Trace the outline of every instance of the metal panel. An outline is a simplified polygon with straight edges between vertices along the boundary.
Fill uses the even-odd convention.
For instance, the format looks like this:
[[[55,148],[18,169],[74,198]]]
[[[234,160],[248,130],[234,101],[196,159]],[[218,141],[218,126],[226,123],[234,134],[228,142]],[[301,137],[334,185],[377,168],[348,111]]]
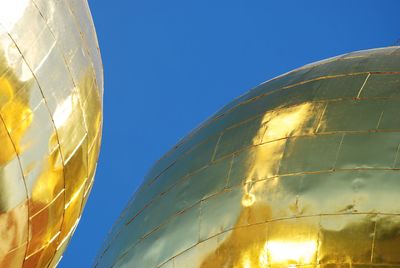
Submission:
[[[73,12],[70,1],[64,0],[5,0],[0,2],[0,197],[0,267],[53,267],[58,263],[81,216],[84,201],[92,184],[100,145],[102,120],[103,71],[94,28],[86,0],[74,1],[74,8],[80,7],[79,20]],[[95,49],[94,58],[90,55]]]
[[[398,200],[400,189],[400,142],[399,99],[400,47],[385,48],[351,53],[309,65],[266,82],[233,101],[191,133],[154,165],[120,217],[99,253],[95,263],[96,267],[280,267],[400,267],[400,206]]]

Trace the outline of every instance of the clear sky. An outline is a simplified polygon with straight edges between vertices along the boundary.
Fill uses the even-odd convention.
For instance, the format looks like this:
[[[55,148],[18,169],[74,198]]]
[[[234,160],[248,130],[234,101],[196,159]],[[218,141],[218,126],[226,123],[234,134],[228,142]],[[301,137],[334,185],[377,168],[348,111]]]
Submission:
[[[394,45],[400,38],[400,0],[326,0],[168,0],[127,0],[121,1],[89,0],[96,27],[103,59],[105,78],[104,119],[103,140],[95,184],[79,225],[59,267],[90,267],[100,247],[112,225],[152,164],[190,131],[228,102],[264,81],[308,63],[352,51]]]

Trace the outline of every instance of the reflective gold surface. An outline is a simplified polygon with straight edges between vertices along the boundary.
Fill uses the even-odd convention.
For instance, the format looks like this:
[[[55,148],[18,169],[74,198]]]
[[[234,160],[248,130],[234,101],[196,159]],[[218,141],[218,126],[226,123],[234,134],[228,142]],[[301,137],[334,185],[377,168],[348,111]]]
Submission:
[[[86,0],[1,0],[0,5],[0,257],[0,267],[54,267],[59,261],[79,220],[93,180],[101,138],[102,116],[103,70],[94,27]]]
[[[155,164],[111,231],[95,262],[95,267],[161,267],[165,268],[196,267],[235,267],[240,268],[269,267],[400,267],[400,148],[400,46],[352,53],[303,67],[262,84],[230,103],[189,135]]]

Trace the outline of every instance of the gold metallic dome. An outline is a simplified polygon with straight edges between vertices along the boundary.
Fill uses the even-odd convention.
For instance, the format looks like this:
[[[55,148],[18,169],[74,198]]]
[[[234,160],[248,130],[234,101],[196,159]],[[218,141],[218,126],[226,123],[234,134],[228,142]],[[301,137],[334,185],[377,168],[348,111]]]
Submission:
[[[352,53],[306,66],[262,84],[229,104],[194,131],[155,164],[113,228],[95,263],[96,267],[160,267],[164,268],[199,267],[205,268],[239,267],[244,268],[267,267],[400,267],[400,47],[386,48]]]
[[[58,263],[78,223],[85,203],[92,185],[100,146],[102,117],[103,71],[96,35],[86,0],[0,0],[0,267],[53,267]]]

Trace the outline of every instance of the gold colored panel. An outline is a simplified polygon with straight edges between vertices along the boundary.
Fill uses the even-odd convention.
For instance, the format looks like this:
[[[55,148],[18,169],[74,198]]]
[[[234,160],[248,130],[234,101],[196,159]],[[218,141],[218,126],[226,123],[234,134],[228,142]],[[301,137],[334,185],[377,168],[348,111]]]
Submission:
[[[11,160],[16,157],[16,154],[14,146],[10,138],[7,130],[3,122],[0,122],[0,141],[2,145],[2,149],[0,152],[0,166],[4,166],[5,165]]]
[[[103,80],[102,69],[97,67],[102,65],[101,59],[99,51],[99,46],[97,40],[97,36],[93,26],[93,21],[85,18],[90,17],[88,3],[83,1],[74,1],[65,1],[68,3],[71,12],[75,18],[77,22],[79,32],[83,32],[82,38],[87,52],[90,56],[91,61],[91,65],[93,65],[95,70],[97,83],[100,88],[103,88]]]
[[[232,165],[228,186],[233,186],[238,184],[270,178],[277,176],[279,169],[280,162],[286,146],[286,139],[263,144],[259,146],[252,147],[235,155]]]
[[[314,133],[318,126],[320,116],[323,112],[325,107],[325,103],[311,103],[308,102],[283,109],[279,109],[265,114],[263,120],[266,124],[265,133],[262,138],[262,143],[293,136],[306,135]]]
[[[61,260],[62,256],[66,249],[69,243],[71,237],[69,236],[70,237],[66,237],[62,244],[58,245],[55,252],[54,251],[54,255],[49,265],[49,267],[56,267]]]
[[[73,54],[81,48],[81,38],[80,34],[77,30],[75,25],[76,23],[73,17],[69,11],[65,0],[59,1],[37,0],[33,0],[38,7],[41,13],[45,19],[49,28],[54,36],[58,46],[62,48],[63,54],[68,63]]]
[[[7,29],[10,34],[13,38],[19,45],[22,49],[23,55],[27,52],[24,48],[30,47],[38,38],[46,27],[46,26],[38,11],[36,7],[32,1],[23,0],[18,3],[10,4],[11,1],[2,1],[4,2],[8,2],[3,8],[5,10],[13,8],[15,13],[18,13],[19,18],[11,24],[5,25],[2,23]],[[30,27],[26,27],[26,25],[30,25]]]
[[[396,215],[383,215],[379,216],[376,224],[376,228],[374,240],[373,257],[373,263],[382,263],[391,264],[391,265],[400,263],[400,216]]]
[[[350,214],[346,215],[321,216],[321,235],[320,237],[318,258],[320,263],[324,264],[329,263],[370,263],[371,261],[373,238],[376,216],[372,214],[363,215]]]
[[[46,56],[46,64],[40,65],[38,69],[34,70],[38,82],[45,98],[50,111],[54,120],[54,123],[57,129],[69,121],[68,120],[76,102],[77,96],[73,94],[74,90],[74,85],[68,69],[60,51],[55,45],[48,53]]]
[[[24,181],[18,159],[15,154],[13,150],[13,145],[7,136],[6,138],[0,134],[0,141],[4,142],[5,150],[0,152],[1,161],[8,161],[5,163],[0,163],[0,214],[4,213],[8,213],[26,201],[28,197],[26,190]],[[8,149],[7,146],[11,146]],[[0,127],[1,129],[1,122]]]
[[[41,164],[38,168],[41,168],[38,170],[32,170],[31,173],[26,176],[26,180],[29,182],[31,181],[31,177],[35,178],[34,184],[32,185],[31,196],[30,214],[33,215],[55,200],[60,193],[64,191],[64,173],[62,163],[60,150],[58,148],[49,155],[44,157]]]
[[[26,201],[5,213],[0,213],[0,235],[1,239],[0,250],[0,256],[5,256],[9,252],[18,248],[25,244],[28,238],[28,202]]]
[[[59,240],[61,242],[67,238],[73,231],[73,229],[77,223],[80,217],[81,207],[82,202],[83,198],[83,189],[82,187],[79,191],[75,192],[73,198],[68,201],[65,206],[64,217],[64,219]]]
[[[26,251],[26,243],[21,246],[15,249],[14,249],[6,254],[1,254],[0,261],[0,267],[22,267]]]
[[[63,217],[64,199],[64,192],[61,192],[49,205],[30,218],[30,233],[31,237],[28,248],[27,253],[28,257],[49,244],[54,242],[58,235],[60,230]]]
[[[87,179],[88,174],[87,163],[87,140],[88,139],[84,138],[81,143],[75,150],[73,155],[68,160],[65,164],[64,168],[65,182],[65,198],[67,203],[73,201],[76,197],[79,192],[84,192],[84,186]]]
[[[201,263],[198,267],[204,268],[223,267],[232,267],[236,268],[247,267],[267,267],[268,263],[268,256],[265,247],[267,241],[268,231],[268,224],[258,224],[241,228],[237,228],[223,235],[223,240],[219,242],[216,248],[211,248],[210,253],[204,257]]]
[[[90,61],[89,56],[85,50],[84,49],[80,49],[80,50],[75,51],[68,63],[68,64],[70,68],[70,72],[74,82],[78,85],[82,83],[86,78],[87,76],[92,74],[93,72],[94,74],[93,69]]]
[[[33,267],[47,267],[49,264],[54,255],[56,248],[56,244],[52,243],[38,251],[31,255],[28,255],[25,260],[23,268],[24,267],[28,268]]]
[[[81,207],[82,207],[81,211],[82,211],[86,204],[90,195],[90,193],[93,187],[94,181],[94,177],[91,177],[93,178],[87,180],[85,184],[84,189],[83,199]]]
[[[233,228],[237,223],[237,216],[241,211],[241,195],[242,189],[236,187],[236,189],[225,191],[201,202],[200,210],[201,218],[199,226],[200,226],[200,241],[202,241],[223,232],[228,231]],[[242,218],[247,219],[248,216],[246,210],[241,213],[247,215]],[[213,222],[202,219],[208,219],[212,218],[216,219]]]
[[[268,241],[265,246],[268,257],[268,265],[272,265],[274,267],[290,267],[296,265],[317,265],[317,260],[319,237],[319,227],[320,219],[319,215],[314,217],[308,217],[283,220],[273,221],[268,224]]]
[[[40,26],[40,29],[35,29],[35,31],[30,32],[21,30],[21,32],[11,33],[11,36],[18,46],[19,49],[24,56],[24,60],[29,67],[33,72],[33,73],[37,73],[37,71],[45,66],[43,62],[48,60],[49,54],[56,50],[55,46],[56,42],[54,38],[37,11],[34,14],[35,19]],[[22,36],[18,36],[19,33],[23,33]]]
[[[100,93],[96,90],[96,85],[94,80],[92,76],[88,73],[89,74],[83,77],[83,81],[78,84],[78,87],[80,91],[81,100],[82,108],[84,112],[84,116],[87,128],[88,136],[88,142],[90,150],[93,146],[97,146],[97,154],[100,146],[99,142],[101,139],[102,118],[101,109],[101,98]]]
[[[30,215],[34,215],[41,209],[49,204],[63,188],[63,176],[61,158],[58,149],[54,150],[54,146],[58,146],[57,141],[54,141],[54,127],[50,116],[44,102],[40,102],[38,106],[33,109],[17,128],[11,130],[10,135],[17,146],[22,168],[24,172],[24,176],[27,184],[28,194],[31,199],[30,210]],[[38,90],[31,93],[39,92]],[[13,122],[17,122],[15,119]]]
[[[70,114],[66,121],[63,122],[59,128],[57,128],[58,138],[60,143],[60,147],[63,157],[65,164],[70,160],[70,158],[74,157],[75,151],[85,144],[86,146],[85,150],[87,151],[87,145],[86,143],[87,135],[84,124],[83,117],[79,110],[80,110],[79,103],[74,103],[76,104],[71,106],[67,109],[73,109]],[[63,120],[65,117],[59,117],[57,118]]]
[[[223,245],[221,245],[227,237],[229,237],[233,232],[229,231],[213,237],[200,243],[179,255],[175,257],[164,265],[162,267],[168,268],[175,267],[210,267],[211,263],[206,262],[204,263],[205,259],[209,258],[211,260],[208,262],[213,262],[214,267],[223,267],[218,265],[222,263],[223,259],[219,260],[222,256],[218,255],[221,253],[217,250]],[[173,264],[174,266],[170,265]]]
[[[94,176],[96,168],[97,162],[99,156],[101,143],[101,131],[102,127],[99,120],[99,124],[94,127],[91,129],[89,129],[87,139],[89,149],[88,150],[88,170],[89,172],[88,177],[91,178]],[[94,118],[87,118],[87,120],[91,120]],[[98,119],[102,118],[100,114]],[[90,122],[88,125],[90,126]]]
[[[356,266],[351,264],[345,263],[334,263],[330,264],[322,264],[316,267],[323,268],[350,268]],[[370,268],[370,266],[368,265],[364,266],[360,266],[362,267],[366,267]]]

